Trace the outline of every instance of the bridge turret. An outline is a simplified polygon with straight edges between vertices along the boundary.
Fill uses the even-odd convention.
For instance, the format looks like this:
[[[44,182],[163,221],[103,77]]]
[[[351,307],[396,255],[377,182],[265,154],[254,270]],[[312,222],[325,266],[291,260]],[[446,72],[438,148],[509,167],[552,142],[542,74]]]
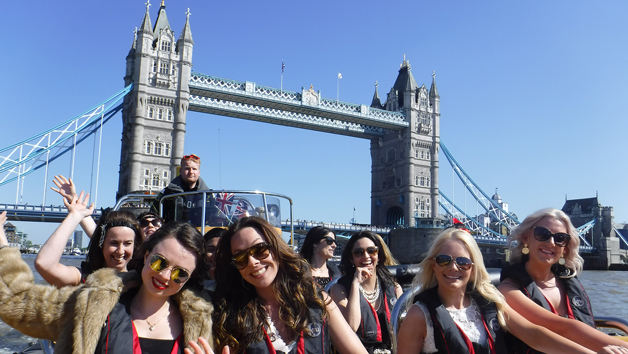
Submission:
[[[372,102],[370,106],[370,107],[379,109],[383,109],[380,98],[379,97],[378,88],[378,84],[376,80],[375,86],[375,90]]]

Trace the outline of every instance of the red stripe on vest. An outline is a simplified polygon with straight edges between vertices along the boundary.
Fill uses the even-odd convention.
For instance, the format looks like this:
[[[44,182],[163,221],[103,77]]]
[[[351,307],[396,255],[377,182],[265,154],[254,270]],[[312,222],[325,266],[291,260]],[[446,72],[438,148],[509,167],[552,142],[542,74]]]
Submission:
[[[377,312],[375,310],[373,306],[367,300],[367,302],[369,305],[375,318],[377,327],[377,335],[376,339],[378,342],[382,342],[382,335],[380,323]],[[384,294],[384,298],[385,300],[385,296]],[[387,310],[387,305],[386,308]]]
[[[297,353],[300,354],[305,354],[305,348],[303,332],[302,330],[297,346]]]
[[[494,339],[493,338],[491,335],[490,330],[489,332],[485,319],[484,321],[484,317],[482,314],[482,320],[483,324],[488,336],[489,340],[489,345],[490,353],[492,354],[496,354],[495,351]]]
[[[460,332],[461,335],[467,346],[469,350],[469,354],[475,354],[474,349],[472,343],[461,328],[460,328],[457,323],[456,326]]]

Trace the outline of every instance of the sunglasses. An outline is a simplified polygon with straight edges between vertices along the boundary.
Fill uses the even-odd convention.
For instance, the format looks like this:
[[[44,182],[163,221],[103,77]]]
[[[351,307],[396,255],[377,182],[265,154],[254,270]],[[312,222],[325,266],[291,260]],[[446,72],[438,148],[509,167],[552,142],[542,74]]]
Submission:
[[[237,253],[232,256],[232,264],[239,270],[246,268],[249,262],[249,257],[251,256],[258,260],[262,260],[267,258],[270,253],[270,245],[267,243],[259,243],[254,245],[249,248],[244,250]]]
[[[556,246],[563,247],[567,246],[571,238],[570,234],[564,233],[560,233],[562,232],[552,234],[550,230],[544,227],[540,226],[533,226],[534,234],[534,238],[539,241],[542,242],[548,241],[552,237]]]
[[[351,252],[354,257],[360,257],[366,252],[369,256],[374,256],[378,254],[378,247],[376,246],[373,246],[369,247],[365,248],[367,249],[359,248],[353,248]]]
[[[191,155],[185,155],[181,158],[184,160],[193,160],[200,161],[200,157],[194,154],[189,154]]]
[[[183,283],[187,281],[190,275],[188,271],[182,268],[176,267],[170,267],[168,261],[162,256],[158,254],[154,254],[150,259],[150,263],[149,264],[151,269],[157,272],[161,272],[167,269],[171,270],[170,278],[177,284]]]
[[[336,240],[330,237],[327,236],[323,238],[327,244],[327,245],[331,245],[336,243]]]
[[[148,226],[151,225],[157,228],[159,228],[162,226],[162,222],[158,219],[152,218],[154,219],[143,218],[145,219],[140,220],[139,222],[141,227],[143,228]]]
[[[464,257],[457,257],[455,258],[450,255],[440,254],[442,255],[437,255],[434,259],[437,264],[442,267],[446,267],[453,262],[458,268],[465,271],[470,269],[474,264],[472,260],[468,258]]]

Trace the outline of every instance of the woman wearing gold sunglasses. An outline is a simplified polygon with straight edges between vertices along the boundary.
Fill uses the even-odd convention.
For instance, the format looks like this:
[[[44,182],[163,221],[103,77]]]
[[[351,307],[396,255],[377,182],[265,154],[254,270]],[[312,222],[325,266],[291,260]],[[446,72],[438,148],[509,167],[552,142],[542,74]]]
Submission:
[[[161,354],[182,353],[187,345],[199,349],[195,341],[202,337],[211,340],[211,316],[213,308],[206,293],[202,292],[201,279],[206,273],[204,257],[203,238],[193,226],[183,223],[173,223],[163,227],[152,235],[142,246],[143,262],[139,262],[135,272],[118,273],[113,269],[101,269],[88,277],[85,284],[78,286],[69,286],[58,289],[54,287],[34,284],[33,276],[27,264],[21,258],[19,250],[7,247],[6,238],[0,226],[0,319],[23,333],[34,337],[56,341],[55,353],[151,352]],[[205,351],[211,351],[205,345]]]
[[[228,345],[235,353],[313,353],[330,354],[330,343],[342,354],[366,354],[366,350],[344,320],[337,307],[313,281],[309,265],[285,243],[274,227],[265,220],[258,217],[245,217],[237,220],[219,240],[216,258],[216,292],[217,306],[214,319],[214,333],[218,348]]]
[[[558,334],[589,348],[597,350],[607,344],[628,345],[619,339],[613,338],[595,329],[595,325],[590,303],[587,295],[577,277],[583,268],[583,260],[579,253],[580,240],[577,231],[566,214],[558,209],[549,208],[537,211],[526,218],[509,236],[510,254],[509,260],[511,265],[503,269],[501,276],[502,282],[498,288],[504,295],[509,305],[533,323],[541,325]],[[528,350],[525,343],[517,342],[520,351]]]
[[[413,289],[419,288],[421,292],[414,298],[414,304],[410,307],[398,333],[398,354],[441,353],[464,353],[487,354],[520,353],[507,342],[507,331],[529,344],[532,348],[549,353],[592,353],[594,352],[529,321],[509,307],[502,295],[491,283],[479,249],[471,234],[466,231],[451,228],[445,231],[434,240],[425,258],[420,264],[420,270],[413,283]],[[618,347],[599,348],[599,353],[628,353],[625,349]]]
[[[402,294],[402,289],[385,266],[387,260],[385,252],[379,252],[384,248],[379,238],[375,233],[368,231],[359,231],[352,236],[343,250],[341,258],[340,268],[344,275],[331,289],[331,296],[338,305],[345,318],[370,353],[382,354],[394,352],[392,337],[391,314],[398,297]]]

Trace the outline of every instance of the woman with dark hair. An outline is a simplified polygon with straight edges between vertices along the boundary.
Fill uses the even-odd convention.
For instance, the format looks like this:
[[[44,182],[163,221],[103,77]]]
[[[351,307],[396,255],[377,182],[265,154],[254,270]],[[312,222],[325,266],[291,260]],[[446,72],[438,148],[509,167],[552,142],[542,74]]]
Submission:
[[[101,216],[92,236],[90,243],[87,261],[81,262],[81,269],[61,264],[60,260],[67,242],[80,222],[91,215],[94,209],[93,204],[89,207],[89,194],[82,193],[69,201],[64,198],[64,202],[69,211],[68,215],[47,241],[41,249],[35,260],[35,268],[48,283],[60,287],[71,285],[79,285],[91,273],[102,268],[112,268],[122,272],[126,272],[128,263],[139,248],[142,238],[137,220],[132,213],[124,211],[113,211]]]
[[[300,253],[303,258],[310,264],[313,278],[322,289],[339,274],[338,268],[326,262],[334,256],[334,252],[336,248],[336,236],[332,230],[321,226],[317,226],[309,230],[303,243]]]
[[[563,211],[551,207],[534,212],[512,231],[508,238],[510,247],[509,258],[511,265],[501,270],[501,283],[498,288],[504,295],[509,305],[531,322],[542,326],[583,346],[596,350],[610,343],[619,345],[623,342],[611,337],[595,329],[594,317],[588,297],[577,276],[583,270],[583,260],[579,253],[580,238],[576,229]],[[529,348],[523,341],[515,343],[521,352],[526,352]]]
[[[142,213],[138,215],[137,219],[140,225],[140,229],[142,236],[142,241],[145,241],[149,237],[162,226],[164,222],[163,219],[159,217],[156,213],[149,211]]]
[[[368,231],[361,231],[354,234],[344,248],[341,258],[340,269],[344,275],[331,289],[331,297],[338,305],[342,313],[352,329],[357,333],[369,353],[388,353],[395,352],[392,339],[393,334],[390,316],[397,299],[403,292],[402,288],[384,265],[387,260],[384,252],[380,252],[383,248],[380,239],[375,233]]]
[[[198,338],[206,351],[211,351],[199,337],[207,338],[211,343],[211,317],[213,309],[208,294],[200,290],[201,276],[206,274],[203,238],[195,228],[185,223],[173,223],[162,228],[150,237],[140,250],[143,262],[132,272],[120,273],[113,269],[102,269],[89,276],[83,286],[58,288],[35,284],[29,267],[21,258],[19,251],[8,247],[4,233],[0,231],[0,320],[29,336],[56,341],[55,353],[69,353],[148,352],[158,354],[182,353],[186,343],[195,349],[199,347],[195,342]]]
[[[337,307],[313,282],[308,263],[288,246],[274,227],[265,220],[258,217],[245,217],[237,220],[222,237],[219,243],[216,258],[216,290],[217,308],[214,319],[214,333],[218,347],[228,346],[236,353],[274,353],[279,351],[292,354],[301,353],[330,353],[330,341],[340,353],[366,353],[365,349],[344,320]]]
[[[205,251],[207,258],[209,269],[209,280],[215,280],[216,256],[216,252],[219,241],[222,236],[227,232],[226,228],[219,227],[215,227],[205,233],[204,237],[205,243]]]

